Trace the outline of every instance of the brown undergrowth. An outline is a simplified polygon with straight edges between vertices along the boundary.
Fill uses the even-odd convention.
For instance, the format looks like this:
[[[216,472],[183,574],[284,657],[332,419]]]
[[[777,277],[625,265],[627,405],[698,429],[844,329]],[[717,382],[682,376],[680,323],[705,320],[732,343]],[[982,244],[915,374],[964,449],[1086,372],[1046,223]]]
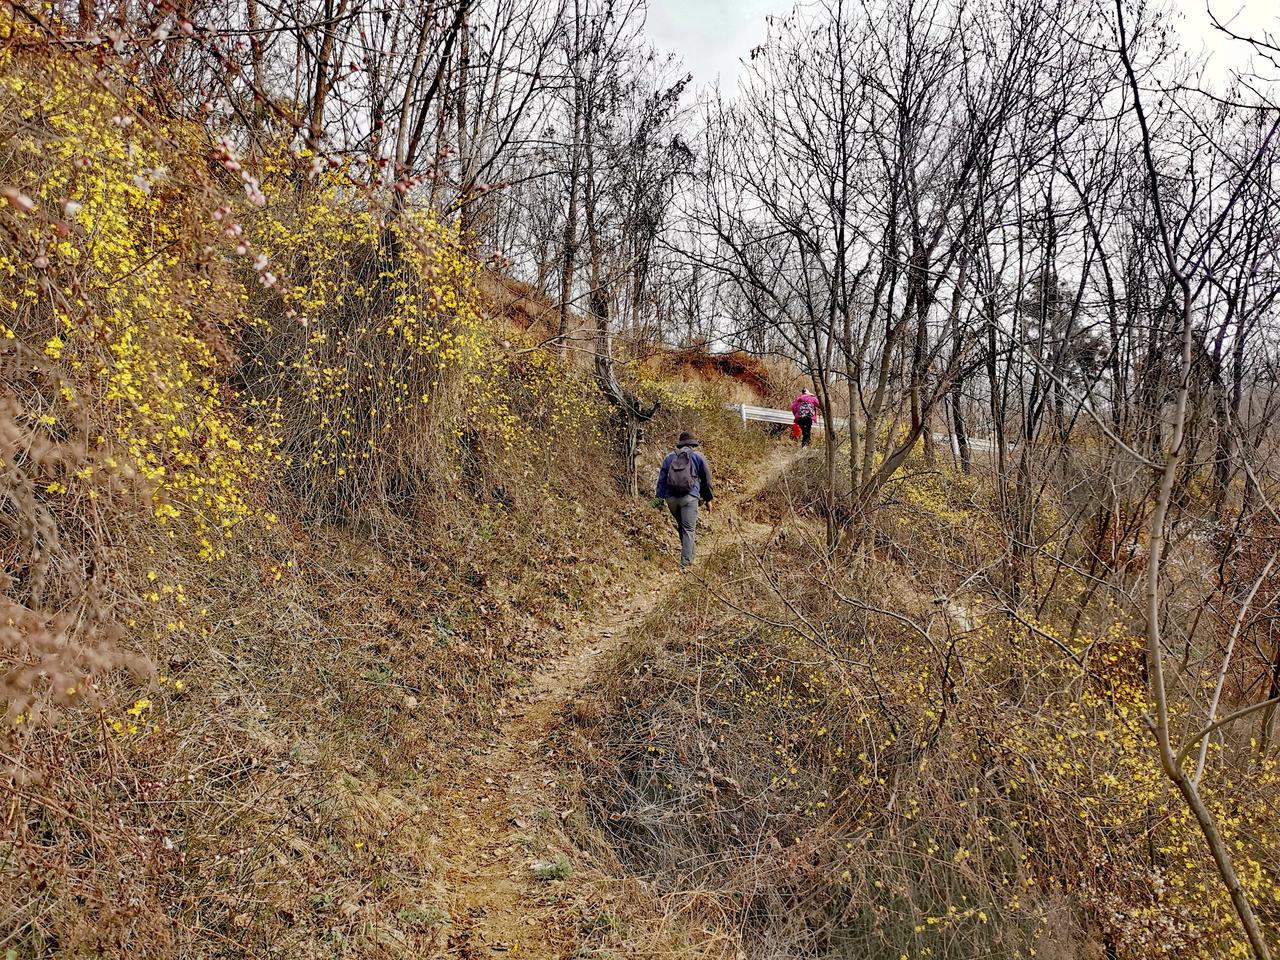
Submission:
[[[989,481],[916,462],[888,487],[867,535],[829,561],[806,493],[816,457],[803,459],[755,507],[773,533],[753,548],[726,548],[653,613],[603,675],[586,730],[574,740],[586,810],[583,839],[644,890],[630,902],[634,916],[679,923],[713,956],[766,958],[1085,957],[1227,957],[1244,949],[1232,911],[1193,821],[1163,776],[1143,716],[1148,708],[1135,627],[1114,602],[1070,603],[1062,585],[1050,601],[1006,612],[996,589],[1002,540]],[[1203,787],[1231,833],[1257,901],[1270,903],[1276,888],[1276,765],[1239,738],[1215,749]],[[1038,537],[1059,528],[1047,504]],[[1037,582],[1056,584],[1047,560]]]
[[[429,839],[456,812],[438,791],[456,777],[448,756],[500,722],[504,699],[559,647],[563,633],[591,618],[599,600],[642,577],[670,544],[661,516],[610,491],[609,464],[582,450],[571,462],[586,478],[599,469],[607,478],[498,517],[460,499],[458,517],[429,530],[384,519],[374,540],[356,528],[288,522],[253,549],[235,553],[212,575],[205,564],[168,552],[161,563],[143,547],[113,553],[113,574],[123,582],[180,584],[208,633],[160,632],[147,641],[123,627],[120,644],[138,663],[137,682],[116,671],[98,675],[94,709],[69,709],[52,722],[11,727],[4,752],[22,774],[8,785],[12,804],[5,855],[7,940],[35,956],[71,956],[87,949],[104,956],[418,956],[442,943],[452,897]],[[690,412],[680,423],[715,434],[716,424]]]

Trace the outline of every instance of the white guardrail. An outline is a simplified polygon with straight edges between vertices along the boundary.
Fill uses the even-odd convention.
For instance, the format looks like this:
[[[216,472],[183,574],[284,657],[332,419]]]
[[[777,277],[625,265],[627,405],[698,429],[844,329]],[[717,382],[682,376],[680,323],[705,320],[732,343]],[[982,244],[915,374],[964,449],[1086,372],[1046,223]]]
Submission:
[[[744,404],[733,404],[728,407],[739,412],[744,425],[750,421],[785,425],[790,426],[794,421],[793,414],[788,410],[760,407]],[[992,439],[970,437],[967,442],[972,452],[991,452],[996,448]],[[940,445],[955,449],[953,434],[936,432],[932,434],[933,441]],[[837,430],[843,430],[847,425],[847,418],[834,418],[832,422]],[[826,418],[820,418],[814,422],[814,428],[821,428]]]

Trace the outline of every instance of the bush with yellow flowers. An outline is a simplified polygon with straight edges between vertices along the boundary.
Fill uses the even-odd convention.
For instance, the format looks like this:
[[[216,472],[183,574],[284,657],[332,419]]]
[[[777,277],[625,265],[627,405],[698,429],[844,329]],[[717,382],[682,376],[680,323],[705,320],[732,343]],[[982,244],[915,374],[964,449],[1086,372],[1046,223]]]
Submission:
[[[52,56],[39,65],[14,63],[11,48],[0,50],[0,97],[16,129],[7,140],[5,181],[13,182],[7,226],[14,242],[0,253],[0,298],[10,310],[3,333],[12,352],[40,357],[43,370],[56,384],[15,383],[34,425],[52,436],[76,437],[98,461],[48,483],[49,495],[94,499],[97,470],[136,474],[149,488],[157,522],[181,521],[194,527],[205,557],[218,556],[230,531],[259,513],[254,491],[278,459],[270,430],[248,426],[233,408],[206,325],[230,305],[215,270],[198,263],[192,253],[213,231],[199,222],[207,213],[194,167],[173,168],[175,142],[194,135],[177,125],[158,131],[134,119],[145,104],[93,86],[74,64]]]
[[[284,164],[268,165],[263,184],[264,205],[244,219],[244,237],[253,254],[247,321],[237,344],[250,393],[265,406],[276,405],[289,486],[313,512],[350,516],[385,500],[399,506],[411,501],[440,476],[431,476],[432,468],[455,458],[461,385],[474,376],[487,343],[479,319],[474,266],[455,230],[430,214],[407,210],[390,221],[384,211],[354,203],[343,191],[341,170],[300,188]]]
[[[0,339],[6,442],[1,453],[7,489],[23,504],[22,519],[4,542],[5,568],[13,573],[10,597],[29,612],[80,610],[80,615],[61,619],[35,684],[56,700],[91,693],[86,678],[120,659],[103,638],[160,594],[126,574],[140,535],[162,553],[173,549],[206,562],[222,558],[239,529],[269,522],[264,486],[281,461],[269,413],[252,425],[227,382],[229,356],[224,335],[238,313],[237,295],[216,255],[222,231],[209,215],[210,180],[200,160],[202,136],[193,128],[155,118],[152,105],[136,92],[121,92],[91,66],[90,58],[52,49],[8,16],[0,20],[0,234],[0,301],[5,307]],[[30,691],[8,701],[9,712],[30,712]],[[178,624],[182,614],[169,602],[165,622]]]

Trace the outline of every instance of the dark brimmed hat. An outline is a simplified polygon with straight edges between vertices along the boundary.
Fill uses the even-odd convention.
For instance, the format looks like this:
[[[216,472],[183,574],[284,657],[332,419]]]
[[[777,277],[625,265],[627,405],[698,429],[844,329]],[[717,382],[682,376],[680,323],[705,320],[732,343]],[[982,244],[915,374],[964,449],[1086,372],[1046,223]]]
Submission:
[[[700,446],[698,439],[691,433],[686,431],[681,433],[677,443],[677,447],[696,447]]]

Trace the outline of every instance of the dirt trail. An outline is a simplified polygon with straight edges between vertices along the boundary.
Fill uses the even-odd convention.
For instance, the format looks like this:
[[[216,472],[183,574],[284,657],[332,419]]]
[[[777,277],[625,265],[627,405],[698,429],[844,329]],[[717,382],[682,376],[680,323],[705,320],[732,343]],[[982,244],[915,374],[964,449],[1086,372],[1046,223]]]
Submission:
[[[680,574],[675,568],[655,581],[643,581],[563,636],[569,652],[547,663],[506,706],[506,717],[491,744],[459,758],[440,797],[448,813],[435,844],[450,902],[447,956],[460,958],[502,956],[558,959],[575,939],[570,888],[535,877],[531,863],[548,860],[547,828],[569,814],[571,801],[560,786],[562,770],[548,749],[547,738],[573,705],[603,659],[644,619]],[[717,498],[707,534],[699,537],[700,557],[729,542],[758,540],[770,529],[743,516],[740,508],[793,461],[794,453],[778,450],[742,491]],[[573,865],[575,851],[564,850]]]

